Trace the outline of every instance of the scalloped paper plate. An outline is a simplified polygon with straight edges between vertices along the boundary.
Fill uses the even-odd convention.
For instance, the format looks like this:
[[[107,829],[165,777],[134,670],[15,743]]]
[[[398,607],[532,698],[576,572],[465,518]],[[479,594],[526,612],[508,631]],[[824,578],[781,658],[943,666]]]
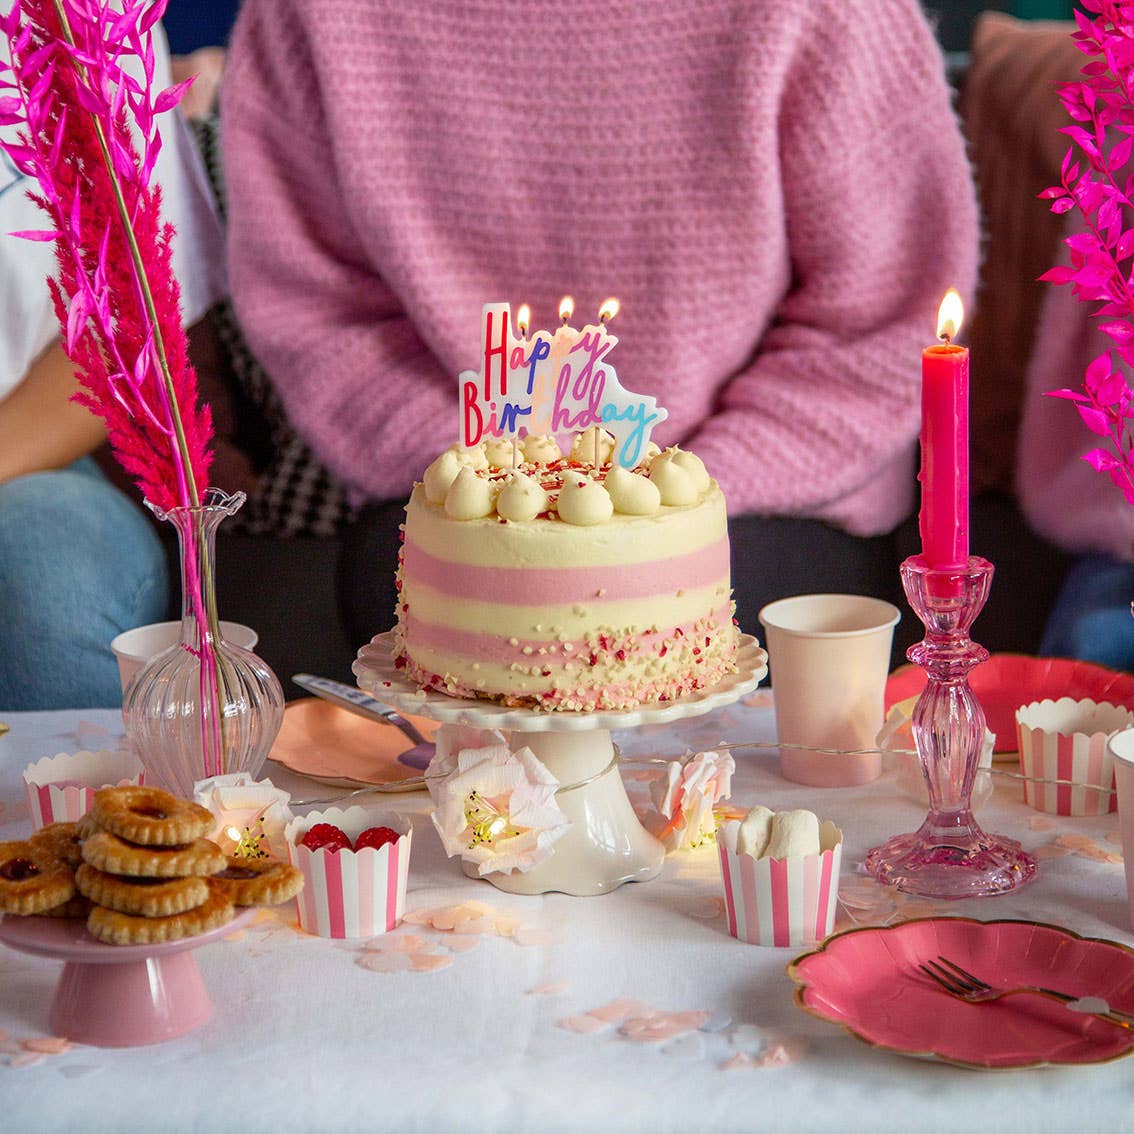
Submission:
[[[1064,697],[1108,702],[1134,710],[1134,675],[1084,661],[1060,658],[1040,658],[1028,655],[1004,653],[995,655],[971,672],[969,683],[984,709],[989,729],[996,735],[995,752],[1013,752],[1017,750],[1016,709],[1031,702]],[[919,667],[908,663],[898,668],[888,678],[885,693],[886,712],[895,703],[920,693],[926,682],[925,672]]]
[[[420,776],[420,770],[401,762],[398,757],[415,746],[395,725],[369,720],[318,698],[301,698],[286,705],[283,724],[269,755],[271,759],[300,774],[330,785],[348,787],[377,783],[395,782]],[[428,739],[433,739],[439,725],[433,720],[414,716],[409,718]]]
[[[998,987],[1045,985],[1084,998],[1098,996],[1120,1011],[1134,1011],[1134,949],[1110,940],[1081,937],[1067,929],[1042,923],[1007,920],[984,922],[966,918],[925,918],[884,927],[854,929],[828,937],[818,948],[791,961],[787,972],[797,986],[794,1000],[804,1011],[835,1024],[874,1047],[906,1055],[934,1059],[981,1070],[1098,1063],[1120,1058],[1134,1050],[1134,1032],[1042,997],[1019,996],[974,1005],[949,995],[918,970],[918,963],[944,956]]]

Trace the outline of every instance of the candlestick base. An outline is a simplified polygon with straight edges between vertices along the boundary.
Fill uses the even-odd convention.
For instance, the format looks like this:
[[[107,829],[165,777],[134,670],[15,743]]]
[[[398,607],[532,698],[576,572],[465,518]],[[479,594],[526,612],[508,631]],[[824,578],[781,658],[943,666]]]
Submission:
[[[869,852],[864,863],[873,877],[906,892],[940,900],[999,895],[1016,889],[1034,877],[1037,863],[1016,841],[984,832],[971,814],[971,793],[985,731],[985,716],[968,683],[968,672],[989,657],[988,652],[968,638],[969,629],[986,600],[994,567],[984,559],[972,556],[965,567],[941,571],[930,567],[920,555],[904,561],[901,575],[908,599],[926,628],[926,638],[909,650],[908,657],[927,672],[927,684],[913,710],[912,729],[930,800],[929,814],[917,832],[896,836]]]
[[[895,836],[868,853],[866,860],[867,870],[879,881],[905,892],[937,899],[958,899],[996,895],[1013,891],[1031,879],[1037,870],[1035,860],[1025,852],[1017,841],[986,833],[973,820],[962,830],[942,830],[932,823],[930,816],[916,832]]]

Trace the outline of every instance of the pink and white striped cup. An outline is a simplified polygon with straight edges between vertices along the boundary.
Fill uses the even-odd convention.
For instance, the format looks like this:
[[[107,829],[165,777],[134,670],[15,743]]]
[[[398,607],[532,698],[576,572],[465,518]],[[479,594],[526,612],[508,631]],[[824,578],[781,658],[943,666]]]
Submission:
[[[337,939],[371,937],[393,930],[401,921],[404,911],[413,830],[407,820],[387,812],[356,806],[345,809],[332,808],[322,812],[312,812],[287,824],[284,833],[289,859],[303,873],[305,884],[296,901],[300,927],[310,934]],[[305,831],[322,821],[338,827],[353,841],[367,828],[384,825],[400,833],[399,840],[376,849],[346,850],[310,849],[298,844]]]
[[[731,935],[750,944],[782,947],[814,944],[832,932],[835,922],[842,847],[842,832],[829,821],[820,826],[820,853],[783,859],[759,858],[736,852],[740,821],[732,820],[718,830],[717,839],[728,926]]]
[[[76,821],[89,811],[95,793],[100,787],[144,783],[143,767],[135,755],[124,750],[101,749],[94,751],[84,750],[44,757],[25,768],[23,775],[27,800],[34,830],[55,822]]]
[[[1134,712],[1110,703],[1065,698],[1030,703],[1017,709],[1016,716],[1021,774],[1030,778],[1023,783],[1025,802],[1039,811],[1066,816],[1098,816],[1116,810],[1113,757],[1107,746],[1108,737],[1116,731],[1134,725]],[[1066,781],[1060,784],[1033,781]]]

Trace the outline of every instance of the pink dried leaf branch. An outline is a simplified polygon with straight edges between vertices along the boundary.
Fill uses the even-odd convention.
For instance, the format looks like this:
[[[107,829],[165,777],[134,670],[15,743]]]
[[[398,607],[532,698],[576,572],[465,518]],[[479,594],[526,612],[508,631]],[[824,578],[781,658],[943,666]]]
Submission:
[[[176,106],[187,85],[155,91],[151,28],[165,9],[165,0],[120,0],[18,0],[0,23],[9,46],[10,63],[0,65],[0,124],[17,127],[16,141],[0,143],[20,171],[37,181],[40,192],[31,194],[53,227],[25,234],[29,239],[54,241],[59,278],[49,284],[67,352],[75,363],[83,391],[75,398],[104,419],[116,458],[136,480],[145,498],[160,508],[197,505],[208,481],[212,424],[208,406],[201,405],[181,318],[179,287],[171,266],[172,227],[161,220],[161,191],[150,179],[161,145],[155,116]],[[141,60],[141,80],[123,66],[130,56]]]
[[[46,214],[52,227],[28,234],[31,239],[54,241],[58,273],[47,282],[67,353],[74,363],[82,390],[75,399],[104,419],[113,453],[160,514],[176,507],[198,508],[208,482],[212,421],[208,406],[201,404],[181,316],[179,286],[171,266],[173,227],[161,219],[161,188],[150,181],[162,144],[155,117],[176,107],[188,84],[154,92],[155,59],[151,30],[166,8],[166,0],[17,0],[0,22],[9,47],[9,63],[0,63],[0,124],[16,128],[16,141],[0,142],[19,171],[38,182],[39,192],[28,194]],[[214,643],[218,625],[210,572],[190,569],[205,546],[201,528],[185,530],[185,598],[202,629],[201,647],[202,741],[206,775],[222,772],[224,744]],[[123,66],[131,57],[140,61],[141,80]]]
[[[1108,442],[1083,456],[1095,470],[1106,474],[1134,505],[1134,398],[1123,373],[1114,362],[1114,353],[1126,365],[1134,364],[1134,227],[1129,227],[1134,195],[1134,172],[1128,169],[1134,144],[1134,4],[1127,0],[1081,0],[1086,12],[1076,12],[1075,46],[1092,59],[1081,70],[1082,79],[1058,87],[1060,99],[1073,124],[1061,129],[1073,141],[1061,165],[1060,183],[1039,193],[1056,215],[1078,210],[1085,230],[1066,237],[1070,264],[1054,267],[1039,278],[1057,285],[1069,285],[1078,301],[1095,304],[1100,330],[1114,346],[1093,360],[1087,368],[1082,389],[1049,391],[1049,395],[1074,402],[1087,429]]]

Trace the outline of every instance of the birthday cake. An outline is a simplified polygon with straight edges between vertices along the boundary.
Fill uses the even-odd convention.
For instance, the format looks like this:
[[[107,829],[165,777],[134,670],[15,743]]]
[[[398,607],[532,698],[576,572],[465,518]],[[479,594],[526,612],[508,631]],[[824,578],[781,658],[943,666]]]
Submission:
[[[395,662],[422,686],[457,696],[493,699],[511,705],[563,711],[621,710],[674,699],[716,683],[735,669],[738,635],[733,618],[725,497],[698,457],[675,447],[662,451],[649,440],[650,428],[666,415],[653,399],[624,390],[606,356],[617,341],[605,325],[571,328],[562,306],[563,327],[527,337],[525,308],[520,313],[521,338],[514,336],[507,304],[485,306],[484,359],[481,371],[462,373],[462,437],[429,465],[407,506],[398,582]]]
[[[649,452],[638,468],[596,466],[578,458],[591,440],[584,433],[571,456],[562,456],[554,439],[543,435],[524,438],[518,469],[510,466],[511,451],[492,453],[493,445],[449,449],[432,463],[408,503],[400,568],[396,657],[416,682],[457,696],[476,696],[551,710],[625,709],[675,698],[713,684],[733,670],[738,635],[732,617],[729,551],[724,496],[695,455],[676,449]]]

